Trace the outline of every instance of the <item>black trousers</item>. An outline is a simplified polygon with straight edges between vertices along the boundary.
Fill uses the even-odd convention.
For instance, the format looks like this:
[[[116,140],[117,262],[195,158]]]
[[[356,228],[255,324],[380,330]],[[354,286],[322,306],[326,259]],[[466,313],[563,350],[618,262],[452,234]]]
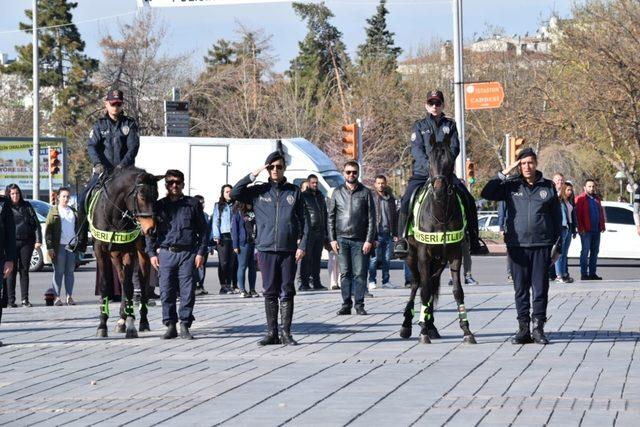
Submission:
[[[6,280],[2,280],[0,283],[0,324],[1,324],[3,309],[7,307],[7,299],[8,301],[7,295],[6,284]],[[0,255],[0,268],[4,269],[4,260]]]
[[[218,270],[218,276],[221,286],[237,286],[237,260],[236,255],[233,250],[233,245],[230,233],[222,233],[221,236],[220,243],[217,247],[219,261]]]
[[[310,234],[307,243],[305,255],[300,262],[300,266],[299,285],[309,285],[310,277],[314,286],[318,286],[321,285],[320,276],[320,271],[322,251],[324,246],[324,240],[322,235],[316,235]]]
[[[17,241],[16,240],[17,258],[14,262],[14,268],[12,273],[6,280],[7,287],[8,303],[13,304],[16,300],[16,284],[18,272],[20,275],[20,287],[22,300],[29,300],[29,273],[30,263],[34,249],[35,243],[30,241]]]
[[[295,280],[297,266],[294,252],[262,252],[258,251],[257,258],[262,278],[263,286],[263,294],[266,299],[279,299],[282,301],[292,301],[296,293],[294,284]]]
[[[548,267],[550,263],[550,246],[532,248],[512,247],[507,247],[508,260],[514,282],[515,300],[518,320],[528,322],[533,318],[546,322],[546,313],[548,301],[549,280],[548,271]]]

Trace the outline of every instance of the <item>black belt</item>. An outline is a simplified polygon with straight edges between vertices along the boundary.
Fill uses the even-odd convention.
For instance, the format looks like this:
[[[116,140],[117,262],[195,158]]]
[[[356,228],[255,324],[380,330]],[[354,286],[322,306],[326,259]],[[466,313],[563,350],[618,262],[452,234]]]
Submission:
[[[175,253],[176,252],[189,251],[193,250],[191,246],[181,245],[172,245],[170,246],[161,247],[161,248]]]

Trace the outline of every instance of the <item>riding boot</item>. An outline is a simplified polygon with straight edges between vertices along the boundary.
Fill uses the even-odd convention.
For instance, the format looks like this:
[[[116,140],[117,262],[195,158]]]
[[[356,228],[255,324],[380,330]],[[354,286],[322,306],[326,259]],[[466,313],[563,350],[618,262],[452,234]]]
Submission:
[[[298,345],[297,341],[295,341],[291,334],[291,327],[292,319],[294,308],[294,303],[293,299],[288,301],[282,301],[280,305],[281,315],[281,321],[282,329],[280,339],[283,345]]]
[[[87,250],[89,226],[86,214],[84,211],[84,208],[79,208],[77,214],[78,232],[77,230],[76,238],[69,243],[69,249],[80,254],[84,254]]]
[[[407,257],[408,251],[408,244],[406,239],[407,235],[407,223],[408,215],[400,211],[398,217],[398,240],[394,244],[394,257],[398,259],[403,259]]]
[[[544,320],[534,318],[533,323],[532,338],[535,343],[545,345],[549,343],[549,341],[546,337],[544,331]]]
[[[267,324],[267,333],[265,337],[257,343],[261,346],[270,345],[276,345],[281,343],[278,334],[278,302],[277,298],[265,298],[265,309]]]
[[[519,328],[513,338],[512,336],[511,343],[518,345],[524,344],[528,344],[533,342],[531,337],[530,328],[530,321],[518,320]]]

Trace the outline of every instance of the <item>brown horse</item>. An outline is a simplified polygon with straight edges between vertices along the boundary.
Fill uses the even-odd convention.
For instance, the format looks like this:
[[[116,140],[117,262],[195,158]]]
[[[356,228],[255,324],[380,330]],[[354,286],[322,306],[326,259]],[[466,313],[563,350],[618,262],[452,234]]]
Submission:
[[[155,220],[154,205],[158,198],[157,181],[164,178],[155,176],[135,167],[130,167],[121,170],[106,179],[103,185],[96,194],[88,198],[88,213],[89,227],[94,239],[94,249],[100,274],[99,283],[102,301],[99,325],[95,336],[107,337],[107,322],[109,315],[109,301],[113,292],[113,275],[116,270],[123,290],[123,307],[120,314],[125,326],[126,338],[137,338],[138,334],[134,322],[133,289],[134,257],[138,257],[138,272],[141,284],[140,331],[149,330],[147,303],[147,284],[150,268],[149,258],[145,251],[145,235],[155,231]]]
[[[464,343],[476,344],[475,336],[470,331],[464,301],[464,293],[461,285],[460,270],[462,259],[461,243],[464,238],[465,226],[464,208],[455,188],[453,171],[455,159],[447,145],[439,144],[434,146],[430,154],[430,179],[427,183],[426,193],[418,192],[422,195],[419,206],[418,222],[414,221],[414,235],[408,238],[408,255],[406,262],[413,276],[410,298],[405,307],[404,318],[400,333],[401,337],[406,339],[411,336],[412,321],[414,314],[414,302],[417,290],[421,290],[421,301],[424,308],[424,316],[420,319],[421,327],[420,339],[422,343],[430,343],[433,338],[441,338],[434,324],[433,310],[439,295],[441,275],[448,262],[451,271],[453,284],[453,294],[457,304],[460,327],[464,334]]]

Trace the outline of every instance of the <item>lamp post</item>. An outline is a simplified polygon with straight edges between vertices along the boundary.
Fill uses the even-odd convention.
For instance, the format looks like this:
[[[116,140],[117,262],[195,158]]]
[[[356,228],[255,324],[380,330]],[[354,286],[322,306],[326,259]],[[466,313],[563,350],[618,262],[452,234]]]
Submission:
[[[626,178],[626,176],[624,172],[620,171],[618,171],[615,176],[614,178],[619,182],[619,200],[622,200],[623,194],[623,182]]]

